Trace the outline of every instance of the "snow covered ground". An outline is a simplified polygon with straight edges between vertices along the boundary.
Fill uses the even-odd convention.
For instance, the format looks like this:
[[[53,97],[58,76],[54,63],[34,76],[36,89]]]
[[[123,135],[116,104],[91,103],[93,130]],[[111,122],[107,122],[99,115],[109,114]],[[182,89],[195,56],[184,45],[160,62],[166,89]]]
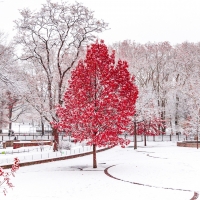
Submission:
[[[61,149],[57,152],[53,152],[53,146],[47,145],[36,146],[30,147],[23,147],[15,149],[11,148],[13,147],[8,147],[5,149],[0,149],[0,166],[6,165],[9,164],[13,164],[13,161],[16,156],[20,161],[20,163],[21,163],[38,160],[43,160],[53,158],[78,154],[90,151],[92,150],[92,147],[90,146],[86,146],[85,143],[69,143],[71,146],[70,150],[62,149]],[[30,142],[28,141],[23,141],[23,143],[26,142]]]
[[[92,155],[67,160],[35,165],[31,166],[22,167],[16,172],[16,177],[11,180],[15,186],[13,190],[8,190],[7,197],[0,193],[0,199],[12,200],[14,199],[27,200],[62,200],[60,199],[77,200],[84,199],[91,200],[105,200],[109,199],[116,200],[126,199],[143,200],[187,200],[191,199],[196,191],[200,191],[200,149],[179,147],[176,146],[176,142],[148,142],[146,148],[141,141],[135,151],[132,143],[126,148],[116,147],[106,151],[97,154],[98,168],[93,170],[92,165]]]

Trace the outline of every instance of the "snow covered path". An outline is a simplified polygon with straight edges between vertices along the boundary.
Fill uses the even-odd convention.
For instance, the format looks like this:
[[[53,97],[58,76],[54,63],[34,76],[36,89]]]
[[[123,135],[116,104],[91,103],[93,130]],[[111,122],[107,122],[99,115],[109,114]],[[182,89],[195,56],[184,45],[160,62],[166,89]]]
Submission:
[[[93,170],[92,165],[92,155],[73,159],[24,167],[21,167],[12,181],[15,186],[14,190],[8,190],[7,196],[0,195],[0,199],[12,200],[14,199],[27,200],[59,200],[64,199],[77,200],[82,199],[93,200],[105,200],[109,199],[118,200],[124,199],[145,200],[188,200],[192,198],[195,191],[199,191],[200,165],[200,149],[177,147],[175,142],[147,142],[148,147],[143,147],[143,143],[139,143],[139,148],[135,150],[130,146],[124,149],[117,147],[111,149],[97,154],[98,168]],[[109,174],[117,179],[111,178]],[[132,183],[139,183],[140,185]]]

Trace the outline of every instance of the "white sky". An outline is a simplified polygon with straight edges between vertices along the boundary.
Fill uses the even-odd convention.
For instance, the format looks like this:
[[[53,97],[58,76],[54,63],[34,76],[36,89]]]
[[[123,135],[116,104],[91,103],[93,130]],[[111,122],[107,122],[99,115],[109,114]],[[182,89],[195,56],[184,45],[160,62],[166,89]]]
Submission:
[[[95,12],[95,17],[101,19],[109,23],[110,30],[107,31],[100,35],[100,38],[104,39],[106,43],[111,43],[128,39],[133,40],[139,43],[168,41],[172,44],[180,43],[185,41],[194,42],[200,42],[200,0],[77,0]],[[0,29],[9,33],[12,34],[12,29],[14,24],[12,21],[19,17],[18,10],[28,6],[32,9],[40,8],[41,4],[46,2],[46,0],[0,0]],[[52,0],[56,2],[60,0]],[[69,2],[73,2],[73,0],[69,0]]]

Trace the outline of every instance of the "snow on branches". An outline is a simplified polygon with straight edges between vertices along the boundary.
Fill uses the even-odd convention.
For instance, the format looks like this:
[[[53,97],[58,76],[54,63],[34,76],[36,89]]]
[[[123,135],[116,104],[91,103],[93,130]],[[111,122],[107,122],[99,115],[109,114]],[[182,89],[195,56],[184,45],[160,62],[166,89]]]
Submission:
[[[80,61],[78,65],[72,74],[72,77],[69,83],[69,87],[64,96],[64,100],[65,106],[63,107],[59,106],[57,110],[57,114],[61,121],[56,126],[61,130],[67,130],[71,129],[73,137],[80,141],[87,139],[90,145],[94,144],[100,146],[113,146],[118,144],[123,145],[128,142],[118,137],[126,128],[130,120],[130,116],[133,116],[135,112],[135,103],[139,92],[133,82],[134,80],[130,75],[127,69],[128,65],[126,61],[119,60],[115,67],[114,51],[110,56],[106,46],[101,40],[101,44],[97,42],[88,48],[86,58],[84,61]]]

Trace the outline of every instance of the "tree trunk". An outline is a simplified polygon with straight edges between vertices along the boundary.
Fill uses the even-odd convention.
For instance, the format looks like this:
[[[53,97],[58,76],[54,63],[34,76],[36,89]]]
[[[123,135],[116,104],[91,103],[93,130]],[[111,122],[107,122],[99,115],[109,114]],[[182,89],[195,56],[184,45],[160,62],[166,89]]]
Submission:
[[[144,136],[144,146],[148,146],[146,144],[146,133]]]
[[[9,122],[9,130],[12,130],[12,122]]]
[[[163,138],[163,132],[165,134],[166,132],[166,125],[165,127],[166,123],[165,121],[166,119],[165,120],[166,116],[164,115],[166,115],[165,108],[165,100],[166,99],[162,100],[161,104],[162,102],[161,107],[162,105],[161,117],[162,120],[164,121],[162,123],[163,125],[162,129],[161,127],[162,133],[163,131],[162,136]]]
[[[53,149],[54,153],[56,151],[58,151],[59,138],[59,134],[57,130],[58,129],[53,128],[52,131],[53,129],[54,143]]]
[[[41,126],[42,132],[41,133],[43,137],[44,134],[44,124],[42,119],[41,121]]]
[[[12,131],[12,123],[13,122],[9,121],[9,125],[8,136],[10,137],[11,136],[13,132]]]
[[[175,120],[175,126],[177,129],[178,121],[178,117],[179,119],[178,112],[179,102],[179,98],[176,94],[176,107]]]
[[[12,117],[12,106],[9,106],[8,112],[9,124],[8,136],[10,136],[12,133],[12,119],[11,121]]]
[[[97,164],[96,153],[96,144],[93,144],[93,168],[97,168]]]

